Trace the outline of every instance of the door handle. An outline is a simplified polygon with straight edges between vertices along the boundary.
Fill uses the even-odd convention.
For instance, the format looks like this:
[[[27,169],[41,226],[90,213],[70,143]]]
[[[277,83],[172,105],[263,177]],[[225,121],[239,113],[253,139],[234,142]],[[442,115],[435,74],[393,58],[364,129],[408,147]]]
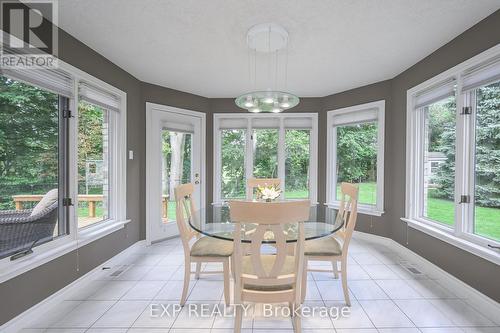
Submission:
[[[197,185],[201,183],[200,182],[199,180],[195,180],[195,184]]]

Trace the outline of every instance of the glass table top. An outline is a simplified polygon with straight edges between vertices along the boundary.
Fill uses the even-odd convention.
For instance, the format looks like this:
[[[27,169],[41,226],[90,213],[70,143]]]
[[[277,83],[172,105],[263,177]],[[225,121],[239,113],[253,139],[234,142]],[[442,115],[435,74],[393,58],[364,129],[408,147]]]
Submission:
[[[233,240],[234,225],[230,218],[230,208],[227,206],[212,206],[214,207],[203,208],[193,213],[191,218],[188,219],[189,225],[195,230],[207,236],[225,240]],[[334,233],[342,227],[342,220],[337,218],[337,209],[317,205],[310,208],[308,221],[304,221],[305,239],[308,240],[324,237]],[[287,242],[297,242],[297,224],[286,224],[284,227]],[[243,242],[249,243],[256,225],[248,222],[243,225],[243,231],[241,237]],[[269,232],[265,237],[264,243],[274,243],[272,232]]]

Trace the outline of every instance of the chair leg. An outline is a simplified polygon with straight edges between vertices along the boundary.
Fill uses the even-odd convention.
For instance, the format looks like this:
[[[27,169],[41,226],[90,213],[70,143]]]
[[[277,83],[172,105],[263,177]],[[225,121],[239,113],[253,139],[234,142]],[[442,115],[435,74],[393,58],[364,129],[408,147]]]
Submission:
[[[187,294],[189,288],[191,271],[191,264],[190,260],[186,256],[185,261],[185,267],[184,282],[182,294],[180,304],[182,306],[184,306],[185,302],[186,302]]]
[[[301,316],[299,315],[294,315],[293,317],[293,321],[294,333],[300,333],[301,331]]]
[[[337,279],[339,278],[338,269],[337,261],[335,260],[332,261],[332,266],[333,270],[334,278]]]
[[[234,331],[236,333],[240,333],[241,331],[242,322],[243,310],[242,308],[243,304],[235,304],[235,308]]]
[[[196,268],[195,279],[197,279],[198,280],[200,276],[201,266],[201,262],[197,262],[196,264]]]
[[[235,278],[235,274],[234,267],[235,269],[234,259],[234,255],[231,255],[230,259],[231,263],[230,264],[231,276],[232,276],[234,280]]]
[[[300,291],[301,293],[301,303],[304,303],[306,295],[307,289],[307,272],[308,262],[306,258],[304,258],[304,265],[302,278]]]
[[[341,265],[341,269],[342,285],[345,299],[347,306],[351,306],[351,305],[348,288],[347,283],[347,258],[342,258]]]
[[[228,258],[223,262],[224,286],[224,297],[226,306],[230,306],[230,282],[229,263],[229,258]]]

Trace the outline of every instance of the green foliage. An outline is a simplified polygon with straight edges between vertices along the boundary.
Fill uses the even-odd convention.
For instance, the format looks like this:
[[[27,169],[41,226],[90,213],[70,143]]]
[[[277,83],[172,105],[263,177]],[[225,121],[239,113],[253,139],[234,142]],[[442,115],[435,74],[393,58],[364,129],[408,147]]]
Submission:
[[[17,194],[44,193],[56,186],[58,177],[58,99],[57,95],[29,85],[0,76],[0,209],[10,209],[14,208],[11,196]]]
[[[239,129],[230,129],[221,131],[222,167],[222,198],[241,198],[245,197],[246,186],[245,181],[245,159],[244,155],[245,151],[245,130]]]
[[[79,194],[87,194],[85,186],[86,178],[86,162],[92,160],[100,161],[105,160],[107,156],[104,151],[104,126],[107,122],[107,116],[106,111],[99,107],[85,102],[79,102],[78,119],[78,172]],[[102,184],[98,186],[94,186],[89,190],[88,194],[103,194]]]
[[[376,177],[377,143],[377,125],[374,123],[365,123],[349,126],[345,126],[337,127],[337,163],[338,181],[352,182],[354,183],[370,181],[374,181]]]
[[[285,181],[285,187],[286,191],[308,191],[309,187],[309,170],[310,132],[307,130],[286,130],[285,135],[286,152],[285,169],[286,178]],[[308,198],[308,193],[307,192],[302,198]],[[285,192],[285,197],[292,198],[287,196]]]
[[[477,90],[476,98],[477,104],[475,117],[476,121],[476,153],[475,158],[476,172],[475,201],[479,206],[488,207],[500,207],[500,83],[496,83]],[[455,154],[455,102],[451,100],[443,104],[436,104],[432,112],[438,116],[431,118],[431,125],[434,132],[431,137],[432,149],[444,153],[448,159],[440,165],[436,175],[433,180],[440,187],[432,194],[436,197],[450,200],[454,200]]]
[[[455,153],[456,131],[456,105],[454,97],[450,97],[444,101],[435,103],[429,106],[426,111],[426,117],[428,129],[428,151],[443,153],[446,158],[445,162],[440,164],[431,181],[433,183],[438,184],[438,188],[431,193],[434,197],[454,200],[455,172]]]
[[[256,129],[253,131],[254,153],[254,166],[253,175],[257,178],[277,178],[278,154],[278,129]]]
[[[479,205],[487,207],[500,207],[500,82],[498,83],[478,89],[477,95],[476,138],[476,187],[475,200]]]

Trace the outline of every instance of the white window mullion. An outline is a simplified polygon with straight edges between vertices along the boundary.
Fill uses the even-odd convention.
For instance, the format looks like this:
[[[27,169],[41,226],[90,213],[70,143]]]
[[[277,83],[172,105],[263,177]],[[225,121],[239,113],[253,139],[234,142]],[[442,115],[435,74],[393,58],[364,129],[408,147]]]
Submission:
[[[68,194],[71,199],[72,197],[73,206],[69,206],[69,222],[68,220],[69,233],[72,239],[77,239],[78,227],[78,208],[79,204],[78,197],[78,122],[79,116],[78,103],[79,105],[78,86],[76,79],[73,88],[73,96],[75,97],[70,100],[70,109],[73,116],[70,119],[68,126],[68,144],[69,148],[68,157]]]
[[[255,138],[253,138],[253,134],[252,119],[247,117],[246,145],[245,158],[245,172],[246,176],[245,183],[246,184],[249,179],[253,177],[253,150],[254,142]],[[246,188],[246,194],[248,200],[252,199],[253,195],[250,188],[245,185]]]
[[[463,187],[463,194],[469,196],[469,203],[460,205],[464,207],[461,210],[463,214],[460,221],[457,222],[461,224],[461,231],[467,233],[474,233],[474,225],[475,179],[475,134],[476,104],[476,97],[475,90],[465,93],[464,104],[472,109],[472,114],[462,116],[464,125],[463,142],[464,142],[463,151],[464,160],[463,163],[464,169],[461,174]]]
[[[468,94],[457,95],[456,104],[456,128],[455,171],[455,194],[454,198],[455,206],[455,219],[454,234],[459,237],[465,232],[467,232],[466,218],[468,211],[466,204],[460,204],[461,196],[468,194],[468,177],[465,176],[469,167],[467,150],[469,143],[467,118],[470,117],[462,115],[462,110],[464,106],[469,106],[469,98]],[[462,80],[459,79],[457,91],[461,91]]]
[[[219,122],[217,118],[214,118],[214,126],[213,130],[214,144],[214,171],[213,175],[214,183],[214,187],[213,202],[218,204],[222,202],[221,196],[222,178],[222,172],[221,168],[222,164],[222,156],[220,146],[221,148],[221,138],[222,134],[219,128]]]
[[[374,203],[361,203],[359,206],[359,212],[379,216],[383,214],[384,208],[384,142],[385,138],[384,123],[385,101],[378,101],[336,110],[329,111],[327,117],[327,142],[328,146],[327,151],[327,204],[337,208],[340,202],[336,196],[338,177],[337,141],[338,127],[353,126],[367,124],[375,124],[377,129],[376,146],[376,174],[376,191]]]
[[[280,118],[279,121],[280,121],[278,139],[278,177],[281,181],[281,185],[280,187],[282,191],[281,197],[284,198],[285,196],[285,166],[286,154],[285,141],[285,137],[284,118]]]
[[[318,154],[318,129],[317,131],[318,126],[317,115],[313,117],[312,128],[310,132],[310,147],[309,151],[310,157],[309,165],[310,169],[309,180],[309,196],[312,204],[317,204],[318,197],[317,194],[318,190],[317,189],[317,176]]]

